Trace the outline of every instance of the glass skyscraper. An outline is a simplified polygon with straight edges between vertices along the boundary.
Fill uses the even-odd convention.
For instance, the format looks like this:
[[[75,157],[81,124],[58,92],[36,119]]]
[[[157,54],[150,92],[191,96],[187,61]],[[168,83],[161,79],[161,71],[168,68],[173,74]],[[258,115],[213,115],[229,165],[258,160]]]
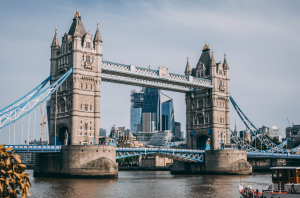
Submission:
[[[135,91],[134,89],[131,93],[131,129],[132,133],[137,133],[138,131],[149,132],[170,130],[171,133],[175,134],[175,128],[174,113],[173,102],[172,98],[169,97],[161,92],[160,90],[151,88],[144,88],[140,91]]]

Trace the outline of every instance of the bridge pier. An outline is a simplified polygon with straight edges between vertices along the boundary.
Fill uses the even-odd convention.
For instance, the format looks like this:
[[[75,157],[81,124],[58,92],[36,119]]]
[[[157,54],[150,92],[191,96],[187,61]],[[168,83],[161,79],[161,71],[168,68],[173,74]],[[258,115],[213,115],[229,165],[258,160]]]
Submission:
[[[171,169],[172,174],[252,174],[252,168],[251,164],[247,160],[247,155],[246,151],[242,150],[209,150],[205,152],[205,163],[188,163],[180,162],[174,159]]]
[[[34,173],[34,177],[54,177],[77,178],[118,178],[118,166],[116,162],[116,146],[92,145],[69,145],[67,146],[62,146],[62,152],[58,153],[40,153],[36,154],[35,163]]]

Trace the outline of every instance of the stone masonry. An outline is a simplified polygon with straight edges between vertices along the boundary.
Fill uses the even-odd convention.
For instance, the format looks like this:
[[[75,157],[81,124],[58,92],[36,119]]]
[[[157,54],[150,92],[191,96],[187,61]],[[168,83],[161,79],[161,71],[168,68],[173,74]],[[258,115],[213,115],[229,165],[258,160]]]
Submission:
[[[209,45],[205,44],[202,53],[198,62],[196,68],[191,69],[188,60],[186,66],[185,75],[195,77],[207,79],[211,79],[214,88],[210,90],[208,89],[198,89],[191,93],[186,93],[186,113],[187,129],[186,127],[187,135],[187,149],[196,149],[201,141],[204,141],[209,138],[211,143],[210,150],[221,149],[221,142],[226,143],[230,143],[230,129],[229,106],[230,97],[229,84],[229,69],[226,58],[226,54],[224,54],[224,62],[216,63],[213,54],[209,49]]]
[[[98,144],[99,140],[100,110],[100,94],[101,76],[102,54],[102,41],[99,29],[99,21],[97,24],[97,28],[94,38],[90,33],[86,31],[81,20],[80,12],[77,9],[71,26],[68,33],[63,34],[61,46],[59,43],[57,35],[57,29],[55,29],[55,35],[51,47],[51,84],[61,77],[66,72],[73,67],[73,72],[57,91],[57,109],[56,106],[56,93],[51,94],[50,127],[49,136],[50,144],[54,144],[55,138],[55,128],[56,130],[56,144],[63,144],[67,138],[68,145],[89,145]],[[57,115],[56,128],[55,125],[55,116],[57,110]]]

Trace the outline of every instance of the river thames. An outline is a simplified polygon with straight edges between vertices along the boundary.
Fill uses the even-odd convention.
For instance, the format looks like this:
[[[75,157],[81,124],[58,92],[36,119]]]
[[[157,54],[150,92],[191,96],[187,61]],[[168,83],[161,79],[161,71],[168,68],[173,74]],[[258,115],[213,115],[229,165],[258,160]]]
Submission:
[[[271,173],[255,173],[252,175],[246,175],[242,176],[236,175],[198,175],[194,176],[188,175],[171,175],[169,171],[119,171],[119,175],[118,179],[68,179],[46,178],[34,178],[32,169],[27,171],[31,176],[32,187],[30,189],[33,198],[52,197],[58,198],[63,197],[73,198],[78,197],[138,197],[181,197],[206,197],[210,198],[229,197],[239,198],[238,185],[240,180],[245,184],[246,182],[256,188],[267,188],[271,182]]]

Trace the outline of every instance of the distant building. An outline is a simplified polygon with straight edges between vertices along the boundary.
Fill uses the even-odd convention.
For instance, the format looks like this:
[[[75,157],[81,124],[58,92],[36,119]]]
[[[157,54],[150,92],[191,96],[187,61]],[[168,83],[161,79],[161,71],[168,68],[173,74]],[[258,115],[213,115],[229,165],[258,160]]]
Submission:
[[[153,134],[153,135],[149,141],[148,145],[159,146],[166,146],[168,142],[171,142],[172,137],[172,133],[168,130],[167,130],[163,132],[158,132]]]
[[[106,129],[100,128],[99,131],[99,136],[104,137],[106,137]]]
[[[173,100],[169,97],[161,92],[160,90],[151,88],[144,88],[140,91],[132,90],[131,93],[131,99],[130,122],[130,127],[133,134],[137,134],[139,131],[144,132],[152,132],[159,131],[170,130],[175,137],[175,128],[174,113]]]
[[[181,134],[181,123],[179,122],[175,122],[175,141],[178,140],[183,139],[182,135]]]
[[[287,127],[286,130],[286,138],[289,138],[288,146],[287,146],[289,149],[294,148],[300,145],[300,125],[294,125],[291,127]]]
[[[137,90],[132,90],[131,93],[131,100],[130,119],[130,128],[133,134],[135,134],[139,131],[141,131],[142,113],[142,109],[144,98],[144,87],[143,89],[139,91]]]
[[[282,141],[282,137],[280,129],[277,128],[277,126],[273,126],[270,128],[270,132],[269,137],[271,138],[275,138],[275,137],[281,142]]]
[[[259,127],[259,131],[264,135],[270,136],[270,128],[263,125],[260,129]]]

